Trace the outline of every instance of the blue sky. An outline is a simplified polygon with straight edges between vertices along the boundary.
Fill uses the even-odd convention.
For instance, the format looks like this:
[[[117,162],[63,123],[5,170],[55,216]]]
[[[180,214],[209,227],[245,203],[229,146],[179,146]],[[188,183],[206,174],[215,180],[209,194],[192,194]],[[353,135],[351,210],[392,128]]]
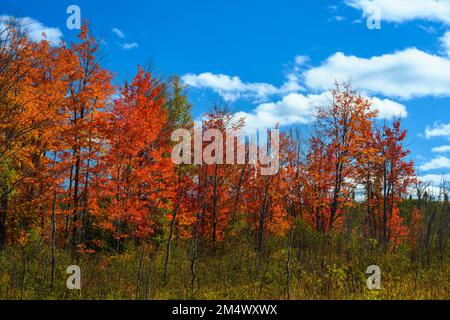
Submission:
[[[251,126],[272,126],[276,121],[285,126],[307,124],[312,105],[318,104],[326,98],[326,91],[335,80],[351,80],[353,86],[371,99],[384,117],[401,116],[403,125],[409,132],[408,142],[419,173],[427,181],[438,183],[442,174],[450,174],[450,0],[326,0],[304,1],[234,0],[102,1],[76,1],[0,0],[0,15],[27,19],[28,25],[37,32],[45,30],[48,37],[56,43],[60,40],[69,40],[76,36],[77,31],[66,28],[67,6],[74,4],[80,6],[82,19],[88,19],[93,32],[101,41],[101,55],[104,66],[113,71],[118,84],[133,77],[138,64],[145,66],[151,61],[160,75],[180,75],[188,86],[196,118],[211,107],[211,102],[221,99],[230,103],[232,110],[248,117]],[[368,29],[367,20],[380,22],[380,29]]]

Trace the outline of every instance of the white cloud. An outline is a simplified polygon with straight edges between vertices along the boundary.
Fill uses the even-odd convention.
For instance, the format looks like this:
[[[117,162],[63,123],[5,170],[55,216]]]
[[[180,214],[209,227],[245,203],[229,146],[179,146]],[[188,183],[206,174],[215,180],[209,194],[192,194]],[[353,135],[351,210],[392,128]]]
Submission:
[[[138,46],[140,45],[136,42],[125,42],[117,44],[124,50],[129,50],[140,47]],[[122,39],[125,39],[125,35],[124,32],[116,27],[112,29],[112,32],[118,37]]]
[[[300,78],[297,72],[292,72],[286,75],[287,80],[286,81],[278,91],[281,93],[287,93],[300,91],[304,90],[304,88],[300,83]]]
[[[62,33],[59,28],[53,28],[44,26],[41,22],[29,17],[24,17],[18,18],[6,15],[2,15],[0,18],[0,30],[4,30],[8,22],[12,20],[16,23],[18,27],[22,29],[27,35],[30,40],[34,42],[38,42],[44,39],[43,34],[45,34],[45,39],[53,46],[58,46],[62,40]]]
[[[189,86],[197,88],[205,88],[210,89],[217,93],[228,101],[233,101],[242,97],[264,99],[271,95],[276,94],[278,91],[276,87],[270,84],[264,83],[246,83],[236,76],[230,76],[222,74],[215,74],[208,72],[195,75],[197,74],[187,74],[182,77],[182,81]]]
[[[315,107],[322,105],[331,99],[329,93],[325,93],[318,95],[305,95],[297,93],[290,93],[277,102],[263,103],[250,112],[239,112],[234,115],[238,118],[244,117],[246,120],[246,126],[248,129],[265,128],[273,128],[278,124],[281,126],[299,124],[306,124],[311,122]]]
[[[228,101],[234,101],[241,98],[252,99],[258,102],[265,101],[271,96],[277,95],[282,96],[292,93],[306,90],[301,84],[302,78],[301,69],[309,60],[308,56],[299,55],[295,57],[292,69],[286,75],[286,80],[279,88],[271,84],[262,82],[244,82],[237,76],[232,76],[224,74],[215,74],[208,72],[197,74],[188,73],[181,77],[183,82],[191,87],[203,89],[209,89],[220,95],[224,99]]]
[[[330,105],[332,101],[331,93],[328,91],[320,94],[310,94],[306,95],[297,93],[291,93],[285,96],[280,100],[276,102],[264,103],[259,105],[250,112],[239,112],[235,115],[238,118],[242,117],[246,118],[246,126],[251,129],[260,128],[273,128],[278,124],[282,126],[311,123],[317,107]],[[372,110],[379,110],[378,118],[383,119],[391,119],[394,117],[402,117],[406,116],[406,108],[402,105],[387,99],[381,100],[377,98],[368,98],[372,103]]]
[[[450,56],[450,31],[447,31],[440,39],[441,45],[445,53],[449,56]]]
[[[432,174],[421,176],[419,178],[420,181],[424,183],[429,183],[435,186],[438,186],[442,184],[442,182],[450,182],[450,174],[448,173],[444,174],[440,174],[442,175],[436,174]]]
[[[292,70],[286,75],[286,80],[278,91],[281,94],[286,94],[306,90],[301,84],[302,79],[301,78],[301,67],[305,66],[310,60],[309,56],[299,55],[294,58],[294,66]]]
[[[432,152],[437,153],[443,153],[450,152],[450,145],[441,145],[443,146],[436,147],[432,149]]]
[[[450,181],[450,175],[449,173],[445,173],[443,174],[431,174],[420,176],[418,178],[423,184],[424,186],[429,185],[425,190],[428,194],[435,197],[439,197],[442,196],[442,191],[444,190],[448,190],[448,186]],[[444,189],[441,188],[444,187]],[[411,192],[414,193],[414,191]]]
[[[306,90],[302,84],[304,77],[310,71],[302,72],[302,67],[306,65],[309,60],[308,56],[296,56],[292,70],[287,75],[287,80],[278,88],[271,84],[262,82],[250,83],[242,81],[239,77],[222,74],[214,74],[209,72],[198,74],[185,74],[182,78],[183,82],[192,87],[212,90],[228,101],[234,101],[241,98],[249,99],[258,104],[254,109],[248,112],[238,112],[235,116],[247,118],[247,128],[273,128],[277,123],[282,126],[311,123],[314,106],[328,104],[331,100],[329,90],[332,86],[325,87],[316,94],[298,93]],[[406,106],[388,99],[382,99],[364,94],[372,102],[372,110],[378,110],[378,118],[382,119],[403,118],[407,116]],[[329,75],[329,79],[336,79],[334,75]],[[279,100],[273,100],[274,95]],[[267,102],[271,97],[273,101]]]
[[[331,88],[336,80],[340,82],[351,81],[354,88],[370,94],[382,94],[386,96],[407,99],[426,96],[450,96],[450,60],[439,56],[426,53],[415,48],[410,48],[402,51],[369,58],[361,58],[354,56],[348,56],[343,53],[339,52],[331,56],[320,66],[304,72],[305,83],[309,88],[325,90]]]
[[[389,120],[395,118],[404,118],[408,115],[406,108],[403,104],[398,103],[388,99],[380,99],[376,97],[372,97],[374,98],[370,98],[372,105],[372,109],[378,111],[378,119],[387,119]]]
[[[112,32],[118,36],[118,37],[122,39],[125,38],[125,34],[119,29],[115,27],[115,28],[112,29]]]
[[[368,17],[372,15],[375,7],[380,13],[381,20],[392,22],[401,23],[414,20],[424,20],[449,24],[450,22],[450,0],[345,0],[346,4],[362,11],[364,17]]]
[[[439,123],[434,123],[433,127],[428,127],[426,128],[425,133],[426,138],[443,137],[445,137],[450,138],[450,122],[449,124]]]
[[[120,44],[121,48],[124,50],[128,50],[136,48],[140,47],[139,46],[139,44],[135,42],[130,42],[132,43],[126,43]]]
[[[420,170],[425,171],[440,169],[450,169],[450,159],[448,158],[443,156],[439,156],[424,164],[420,166],[419,167]]]

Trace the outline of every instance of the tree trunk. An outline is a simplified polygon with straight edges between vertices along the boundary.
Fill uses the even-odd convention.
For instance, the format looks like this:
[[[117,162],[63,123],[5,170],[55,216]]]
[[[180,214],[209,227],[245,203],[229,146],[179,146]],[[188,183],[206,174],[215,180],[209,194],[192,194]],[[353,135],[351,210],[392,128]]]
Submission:
[[[142,248],[141,253],[139,267],[137,278],[136,286],[136,290],[135,299],[137,300],[139,296],[141,279],[142,278],[144,262],[145,252],[145,239],[143,245],[142,243]]]
[[[290,264],[292,253],[292,245],[293,241],[295,224],[293,223],[292,227],[291,228],[289,236],[288,251],[288,255],[286,263],[286,289],[287,299],[290,300],[291,296],[290,287],[291,277],[291,273]]]
[[[170,255],[171,245],[173,234],[175,227],[175,225],[177,214],[181,204],[183,196],[184,196],[184,192],[183,188],[182,188],[179,195],[175,209],[173,210],[171,223],[169,236],[166,247],[165,267],[164,272],[164,286],[168,285],[167,284],[168,278],[168,271]]]
[[[213,241],[214,245],[216,243],[217,231],[217,211],[218,191],[218,176],[217,178],[218,172],[218,166],[219,165],[215,164],[214,175],[213,198],[213,208],[212,212],[213,224]]]
[[[55,189],[53,199],[52,213],[52,217],[51,238],[51,256],[52,254],[51,261],[51,290],[53,293],[54,285],[55,272],[56,262],[55,256],[56,230],[56,207],[57,193]]]
[[[74,208],[73,207],[73,212],[72,239],[72,246],[73,250],[76,247],[77,243],[77,225],[79,205],[79,185],[80,169],[81,161],[79,153],[81,151],[77,151],[75,152],[76,156],[75,170],[74,183],[74,187],[73,202]]]
[[[257,248],[258,252],[261,252],[262,250],[264,238],[265,228],[265,222],[268,204],[268,194],[269,182],[266,182],[264,194],[264,197],[263,204],[260,211],[258,226],[257,241]]]

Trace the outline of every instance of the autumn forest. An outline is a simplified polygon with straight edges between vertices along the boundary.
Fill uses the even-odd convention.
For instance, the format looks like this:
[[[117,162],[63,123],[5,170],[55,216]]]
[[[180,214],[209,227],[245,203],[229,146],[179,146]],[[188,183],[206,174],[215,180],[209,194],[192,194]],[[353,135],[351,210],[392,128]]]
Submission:
[[[178,77],[158,77],[148,68],[136,66],[133,79],[119,87],[114,84],[114,75],[102,66],[97,42],[85,23],[75,42],[52,47],[48,41],[33,42],[11,22],[0,34],[0,299],[411,299],[450,299],[450,205],[445,183],[432,189],[417,177],[408,147],[408,133],[399,120],[380,121],[370,102],[346,83],[336,83],[328,104],[317,106],[312,126],[280,127],[279,148],[279,170],[273,175],[261,175],[262,163],[218,164],[175,164],[171,158],[174,145],[171,135],[177,129],[193,130],[194,122],[186,88]],[[218,100],[203,117],[202,130],[215,129],[225,132],[228,128],[245,128],[245,119],[237,119],[225,104]],[[66,286],[67,268],[74,265],[81,269],[81,287],[72,291]],[[374,265],[381,269],[381,285],[375,289],[368,287],[366,269]],[[208,143],[203,141],[202,150],[206,150]]]

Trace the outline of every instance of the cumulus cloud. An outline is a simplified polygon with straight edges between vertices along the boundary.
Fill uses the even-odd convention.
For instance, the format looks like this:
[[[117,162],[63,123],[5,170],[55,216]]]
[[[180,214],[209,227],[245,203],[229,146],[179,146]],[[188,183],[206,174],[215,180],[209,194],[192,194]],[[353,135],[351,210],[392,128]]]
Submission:
[[[309,94],[291,93],[285,96],[280,101],[259,104],[256,108],[249,112],[238,112],[235,116],[239,118],[244,117],[246,120],[246,126],[251,129],[262,128],[274,128],[277,124],[284,126],[302,124],[308,124],[313,121],[315,112],[317,107],[330,105],[332,102],[332,94],[328,91],[320,94]],[[377,98],[368,98],[372,104],[372,109],[378,111],[378,118],[383,119],[391,119],[395,117],[403,117],[407,115],[406,108],[402,105],[387,99],[381,100]]]
[[[322,80],[326,78],[344,81],[348,79],[339,79],[336,73],[332,70],[329,74],[314,75],[313,69],[303,71],[309,60],[308,56],[296,56],[291,70],[287,74],[286,81],[279,87],[263,82],[252,83],[243,81],[240,77],[221,74],[215,74],[208,72],[197,74],[188,73],[181,77],[185,84],[194,88],[208,89],[218,94],[227,101],[235,101],[241,98],[245,98],[258,105],[250,111],[237,113],[236,116],[246,118],[248,128],[272,128],[278,124],[282,126],[311,123],[315,106],[329,104],[331,100],[329,89],[333,86],[334,82],[327,86],[317,86],[311,80],[317,76]],[[403,118],[408,114],[405,105],[388,99],[380,99],[365,92],[364,96],[371,101],[372,110],[378,110],[378,118],[382,119]],[[307,94],[303,83],[305,79],[310,81],[308,85],[312,90],[317,89],[322,92],[311,92]],[[348,72],[355,71],[354,67],[350,66]]]
[[[368,17],[373,14],[374,8],[379,11],[381,19],[385,21],[400,23],[416,20],[423,20],[450,24],[450,0],[345,0],[345,4],[362,11],[363,17]]]
[[[354,56],[348,56],[343,53],[339,52],[331,56],[319,66],[303,72],[306,85],[311,88],[325,90],[331,88],[335,80],[340,82],[351,81],[353,88],[372,94],[381,94],[385,96],[406,99],[428,96],[450,96],[450,61],[446,58],[424,52],[415,48],[409,48],[401,51],[369,58],[361,58]]]
[[[301,72],[301,68],[307,64],[310,60],[309,56],[297,55],[294,60],[294,66],[290,72],[286,76],[286,80],[283,84],[278,91],[282,94],[284,94],[301,91],[306,89],[301,85],[302,77]]]
[[[435,124],[431,127],[427,127],[425,131],[425,134],[426,138],[431,138],[440,137],[449,138],[450,140],[450,122],[449,124],[439,123],[433,123]]]
[[[439,156],[424,164],[420,166],[419,167],[420,170],[425,171],[441,169],[450,169],[450,159],[446,157],[442,156]]]
[[[420,176],[418,178],[425,186],[430,185],[424,190],[430,195],[436,197],[441,197],[444,190],[448,190],[448,188],[450,180],[450,175],[449,173],[446,173],[442,174],[431,174]],[[414,193],[414,191],[411,192]]]
[[[442,175],[434,174],[424,175],[419,177],[419,180],[424,183],[429,183],[435,186],[438,186],[442,184],[442,182],[450,182],[450,174],[446,173],[448,174],[440,174]]]
[[[125,38],[125,34],[119,29],[115,27],[115,28],[112,29],[112,32],[118,36],[118,37],[122,39]]]
[[[281,93],[287,93],[300,91],[304,90],[304,87],[300,85],[300,78],[297,72],[292,72],[286,75],[287,79],[287,80],[278,91]]]
[[[321,66],[315,68],[308,65],[309,57],[305,56],[296,56],[290,71],[286,74],[286,81],[279,87],[263,82],[244,82],[240,77],[223,74],[215,74],[208,72],[197,74],[187,73],[181,78],[185,84],[195,88],[208,89],[218,94],[227,101],[235,101],[241,98],[247,99],[257,104],[251,111],[237,113],[237,117],[246,117],[248,128],[272,128],[278,124],[282,126],[310,123],[316,106],[320,105],[329,104],[331,100],[329,91],[334,85],[335,79],[339,82],[345,82],[351,80],[354,88],[359,89],[372,105],[372,110],[378,110],[378,118],[382,119],[405,118],[408,114],[405,105],[386,98],[379,98],[374,96],[379,90],[368,90],[375,84],[374,77],[378,77],[378,83],[391,90],[392,84],[386,84],[386,79],[391,71],[388,67],[382,68],[378,66],[373,67],[372,62],[368,62],[368,66],[360,66],[365,64],[360,58],[348,57],[341,53],[331,57]],[[366,85],[360,81],[350,78],[351,74],[356,74],[358,79],[371,76]],[[395,63],[403,58],[399,57],[390,63]],[[355,61],[360,62],[359,65],[355,65]],[[347,57],[351,61],[346,63]],[[400,79],[391,79],[396,82]]]
[[[279,88],[272,84],[261,82],[244,82],[240,77],[223,74],[216,74],[209,72],[198,74],[189,73],[182,76],[182,81],[187,85],[195,88],[204,89],[209,89],[218,94],[227,101],[234,101],[242,98],[255,100],[257,102],[265,101],[270,97],[275,95],[284,96],[287,94],[306,90],[301,83],[302,79],[301,69],[309,60],[308,56],[299,55],[295,57],[293,65],[290,70],[286,75],[286,80]]]
[[[53,46],[57,46],[61,43],[63,35],[59,28],[54,28],[48,27],[44,25],[40,22],[32,18],[28,17],[16,17],[5,15],[0,15],[0,30],[4,30],[10,21],[14,21],[20,29],[24,31],[30,40],[34,42],[38,42],[44,39],[43,33],[45,35],[45,39]]]
[[[372,105],[372,109],[378,111],[378,118],[385,119],[389,120],[395,118],[405,118],[408,113],[405,105],[398,103],[388,99],[380,99],[376,97],[372,97],[374,98],[370,98]]]
[[[210,89],[217,93],[228,101],[233,101],[242,97],[264,99],[271,95],[276,94],[278,91],[276,87],[270,84],[264,83],[249,83],[243,82],[238,76],[230,76],[222,74],[215,74],[208,72],[204,73],[198,74],[187,74],[182,77],[182,81],[189,86],[196,88],[203,88]]]
[[[124,50],[130,50],[136,48],[140,47],[139,46],[139,44],[135,42],[130,42],[132,43],[126,43],[120,44],[120,47]]]
[[[432,152],[435,153],[443,153],[450,152],[450,145],[441,145],[443,146],[436,147],[432,149]]]
[[[299,124],[306,124],[311,122],[315,107],[322,105],[330,100],[329,92],[318,95],[305,95],[297,93],[290,93],[277,102],[263,103],[250,112],[239,112],[234,115],[238,118],[242,117],[246,119],[246,127],[250,129],[263,128],[273,128],[278,124],[281,126]]]

